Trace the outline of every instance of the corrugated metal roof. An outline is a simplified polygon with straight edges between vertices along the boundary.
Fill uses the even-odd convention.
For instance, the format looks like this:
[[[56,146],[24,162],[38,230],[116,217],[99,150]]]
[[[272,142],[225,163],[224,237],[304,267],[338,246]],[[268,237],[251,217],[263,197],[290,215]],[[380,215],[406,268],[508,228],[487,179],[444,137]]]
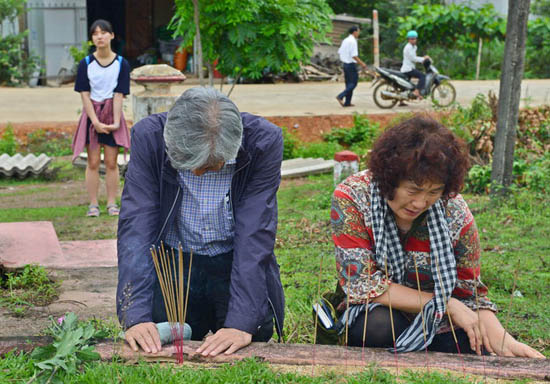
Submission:
[[[47,169],[52,159],[44,154],[39,155],[38,157],[33,154],[30,154],[25,156],[18,154],[11,156],[7,154],[2,154],[0,157],[0,175],[7,177],[12,177],[23,178],[32,175],[40,175]]]

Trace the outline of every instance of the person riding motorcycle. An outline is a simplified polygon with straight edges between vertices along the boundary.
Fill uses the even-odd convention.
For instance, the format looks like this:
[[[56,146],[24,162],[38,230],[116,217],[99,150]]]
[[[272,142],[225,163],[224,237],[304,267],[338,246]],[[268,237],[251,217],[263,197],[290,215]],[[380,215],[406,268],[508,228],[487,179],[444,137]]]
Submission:
[[[416,69],[415,63],[421,63],[430,58],[428,55],[421,57],[416,55],[417,47],[416,42],[417,44],[418,33],[413,30],[408,31],[406,36],[408,41],[403,50],[403,62],[400,71],[411,78],[418,78],[418,82],[415,89],[414,94],[421,100],[424,93],[425,79],[426,78],[424,73]]]

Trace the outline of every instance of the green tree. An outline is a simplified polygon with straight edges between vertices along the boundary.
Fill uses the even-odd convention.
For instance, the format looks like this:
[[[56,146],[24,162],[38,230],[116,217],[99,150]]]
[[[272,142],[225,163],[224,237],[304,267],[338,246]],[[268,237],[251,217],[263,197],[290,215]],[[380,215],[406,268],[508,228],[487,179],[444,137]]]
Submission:
[[[39,58],[32,55],[27,55],[23,48],[24,42],[27,35],[28,31],[16,34],[9,34],[4,37],[1,24],[5,20],[13,22],[24,10],[26,0],[0,0],[0,85],[4,84],[9,85],[16,85],[27,82],[33,72],[37,69],[39,62]]]
[[[542,17],[529,21],[527,39],[526,62],[526,75],[530,77],[535,77],[550,78],[550,66],[548,62],[548,57],[550,57],[550,17]]]
[[[217,68],[223,75],[237,77],[244,76],[257,80],[267,71],[272,73],[293,72],[298,71],[300,63],[310,59],[315,41],[323,41],[331,25],[330,19],[331,11],[325,0],[199,0],[200,16],[200,29],[203,57],[206,63],[211,63],[218,59]],[[174,36],[183,36],[183,46],[192,45],[196,32],[194,20],[193,4],[185,0],[176,0],[176,11],[170,25],[174,32]]]
[[[489,53],[494,53],[494,46],[503,41],[506,28],[506,22],[495,10],[492,4],[486,4],[476,9],[462,4],[438,5],[424,5],[414,4],[407,16],[397,18],[400,40],[404,42],[407,31],[413,29],[418,31],[422,54],[427,53],[446,71],[453,71],[449,75],[456,77],[472,77],[473,72],[477,74],[476,65],[478,70],[481,63],[481,48],[486,45]],[[497,54],[490,54],[487,58],[485,66],[492,69],[496,58],[499,69],[501,56]],[[499,44],[498,48],[503,49],[503,45]]]
[[[542,16],[549,17],[550,17],[550,0],[536,0],[532,2],[531,7],[531,13]]]

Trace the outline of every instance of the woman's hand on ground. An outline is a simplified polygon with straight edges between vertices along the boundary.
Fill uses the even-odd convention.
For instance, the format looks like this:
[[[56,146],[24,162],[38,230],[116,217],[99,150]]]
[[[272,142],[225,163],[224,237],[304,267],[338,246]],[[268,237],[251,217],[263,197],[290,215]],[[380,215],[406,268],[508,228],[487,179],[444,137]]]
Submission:
[[[503,343],[503,333],[500,334],[500,337],[493,337],[493,348],[498,356],[517,357],[540,358],[545,359],[546,357],[539,352],[527,345],[518,341],[507,332],[506,333]]]
[[[251,343],[252,335],[249,333],[233,328],[221,328],[213,335],[207,337],[204,343],[195,352],[200,353],[204,356],[215,356],[223,352],[227,355],[231,354]]]
[[[465,331],[469,338],[471,349],[475,351],[478,355],[481,355],[481,347],[484,345],[488,352],[493,352],[493,350],[483,321],[481,321],[477,313],[473,311],[460,301],[452,297],[449,301],[447,309],[448,314],[451,318],[453,324],[461,328]]]
[[[125,338],[134,352],[138,352],[138,344],[146,353],[155,353],[160,352],[162,348],[159,334],[155,323],[149,322],[136,324],[125,331]]]

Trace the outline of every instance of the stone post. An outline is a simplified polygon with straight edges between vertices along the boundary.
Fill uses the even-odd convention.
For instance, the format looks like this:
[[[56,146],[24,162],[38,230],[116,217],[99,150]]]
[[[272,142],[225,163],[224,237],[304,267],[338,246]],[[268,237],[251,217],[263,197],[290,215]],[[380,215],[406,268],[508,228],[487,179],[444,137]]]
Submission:
[[[353,152],[348,150],[344,150],[335,154],[334,159],[334,185],[337,185],[346,178],[351,175],[359,171],[359,159],[358,155]]]
[[[134,124],[151,114],[165,112],[169,110],[179,95],[171,93],[171,85],[175,83],[181,83],[187,78],[178,70],[165,64],[159,64],[157,65],[147,65],[134,69],[131,73],[131,79],[137,83],[142,85],[146,88],[143,92],[132,95],[133,115],[133,122]]]

